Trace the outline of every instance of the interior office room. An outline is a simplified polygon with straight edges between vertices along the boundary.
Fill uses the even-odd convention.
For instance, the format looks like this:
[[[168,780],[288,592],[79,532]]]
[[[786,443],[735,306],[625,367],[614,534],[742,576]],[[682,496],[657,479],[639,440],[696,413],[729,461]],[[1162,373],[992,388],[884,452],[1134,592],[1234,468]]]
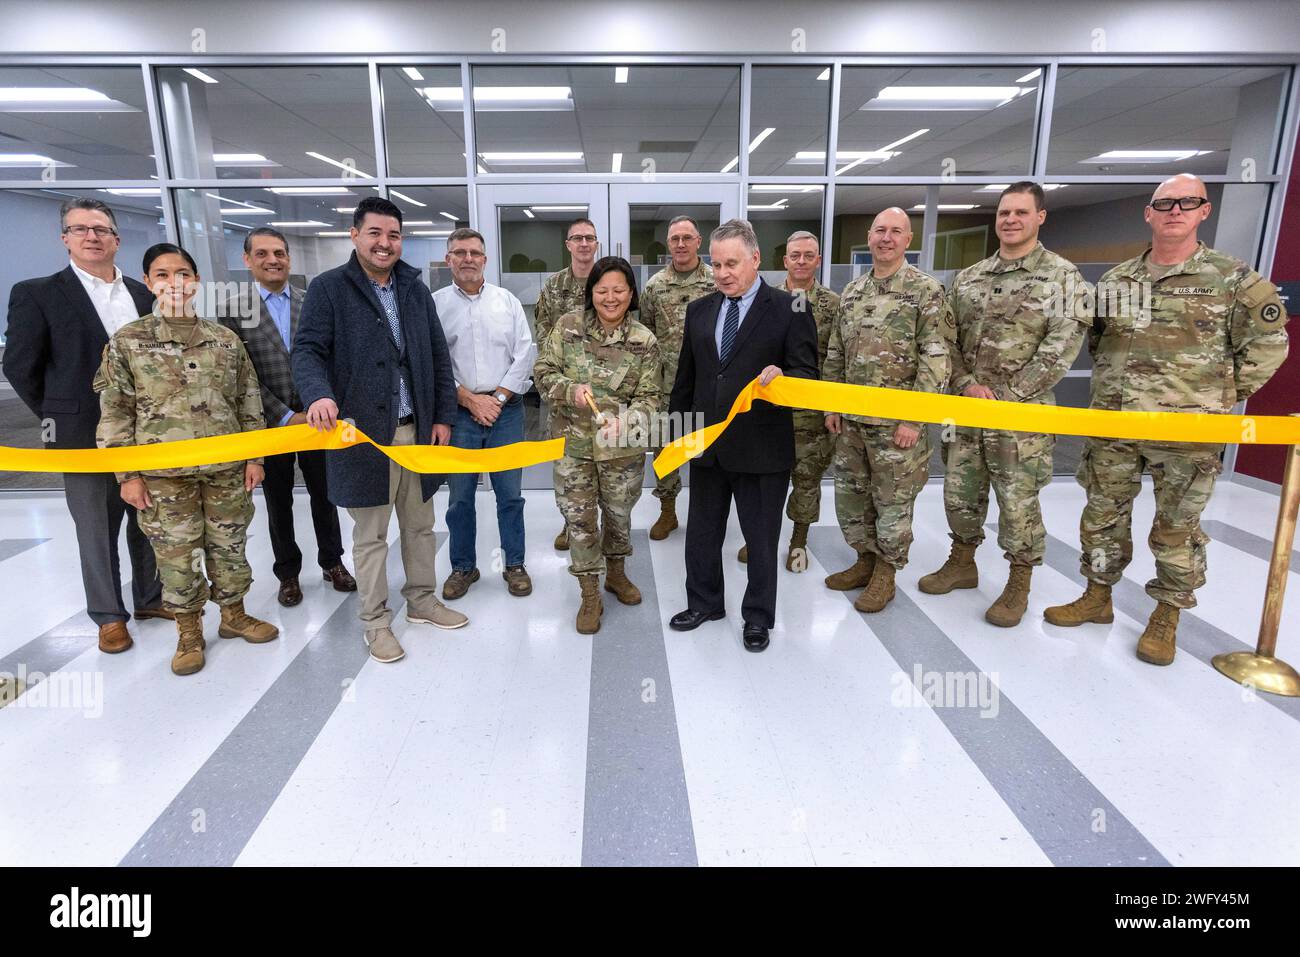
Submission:
[[[1279,341],[1300,292],[1300,8],[1289,2],[1020,3],[489,3],[172,2],[0,4],[0,354],[10,352],[0,384],[0,741],[11,771],[0,791],[0,863],[23,867],[395,865],[590,866],[1258,867],[1300,864],[1300,699],[1286,669],[1300,659],[1286,424],[1224,444],[1198,466],[1213,488],[1176,546],[1206,569],[1192,601],[1174,607],[1165,666],[1139,658],[1168,560],[1169,469],[1152,459],[1131,507],[1131,560],[1106,588],[1107,620],[1060,628],[1043,617],[1082,593],[1080,527],[1097,461],[1086,437],[1095,384],[1090,312],[1046,397],[1085,425],[1048,441],[1027,605],[1012,628],[985,618],[1009,583],[1002,486],[988,492],[972,586],[932,595],[919,586],[957,552],[946,515],[944,422],[929,418],[905,564],[890,567],[888,607],[870,614],[854,604],[883,558],[845,538],[835,463],[814,478],[815,514],[797,530],[782,498],[773,621],[752,636],[745,562],[741,499],[726,510],[717,617],[684,631],[669,622],[692,604],[689,520],[694,464],[683,466],[673,529],[651,536],[665,511],[650,450],[631,500],[626,550],[589,535],[547,442],[566,420],[596,429],[568,380],[571,343],[610,332],[577,265],[573,230],[593,232],[608,276],[644,292],[682,275],[670,236],[688,216],[719,312],[683,307],[688,352],[693,321],[726,332],[727,224],[741,219],[744,287],[783,309],[792,247],[816,249],[815,283],[848,302],[876,287],[875,223],[901,222],[900,268],[953,290],[1004,258],[999,209],[1027,181],[1046,198],[1037,240],[1090,284],[1153,248],[1153,196],[1196,196],[1197,241],[1225,265],[1227,307],[1208,306],[1207,279],[1155,283],[1180,330],[1219,322],[1231,342],[1170,371],[1155,354],[1120,376],[1130,399],[1151,376],[1228,377],[1225,416],[1284,417],[1299,411],[1300,363],[1282,347],[1243,403],[1232,394],[1247,331]],[[89,559],[73,506],[60,448],[91,456],[102,435],[65,446],[49,430],[115,395],[139,430],[150,393],[202,392],[170,437],[219,435],[222,379],[121,382],[133,354],[203,347],[203,336],[144,342],[143,323],[169,329],[160,298],[107,338],[89,305],[153,286],[146,253],[198,276],[198,330],[231,362],[261,359],[212,315],[213,290],[269,291],[245,253],[254,239],[284,245],[295,335],[337,323],[312,360],[333,371],[389,338],[363,226],[398,222],[400,321],[469,306],[455,250],[479,247],[482,288],[517,306],[537,363],[509,396],[467,388],[521,417],[523,564],[532,592],[515,594],[490,468],[472,491],[477,576],[459,597],[443,598],[454,564],[448,480],[432,494],[433,610],[410,622],[398,522],[387,525],[388,634],[405,656],[384,662],[366,625],[367,577],[354,592],[318,560],[313,509],[336,513],[343,571],[360,579],[358,511],[381,506],[388,459],[380,456],[365,509],[334,487],[341,465],[318,496],[289,464],[300,599],[288,604],[263,487],[241,492],[238,566],[252,572],[238,612],[277,633],[265,642],[236,621],[211,555],[179,569],[161,553],[167,508],[147,507],[165,615],[136,619],[128,509]],[[105,351],[98,389],[38,390],[91,325]],[[110,572],[119,579],[131,648],[108,654],[87,581]],[[201,671],[174,673],[186,622],[176,581],[206,590]],[[327,394],[302,378],[304,346],[276,340],[300,407],[264,427],[296,429]],[[547,282],[564,271],[578,283],[577,318],[538,332]],[[577,550],[636,583],[638,604],[607,587],[587,597]],[[86,235],[116,250],[104,279],[73,267]],[[372,308],[375,332],[342,331],[341,288]],[[450,396],[448,381],[402,365],[401,386]],[[934,355],[950,371],[962,326],[997,312],[987,297]],[[856,559],[869,564],[855,590],[825,585]],[[586,346],[590,375],[609,385],[603,350]],[[596,633],[577,630],[589,601],[601,603]],[[763,438],[789,457],[788,425]],[[339,421],[374,413],[335,403]],[[408,416],[429,425],[423,397]],[[642,328],[628,311],[619,338]]]

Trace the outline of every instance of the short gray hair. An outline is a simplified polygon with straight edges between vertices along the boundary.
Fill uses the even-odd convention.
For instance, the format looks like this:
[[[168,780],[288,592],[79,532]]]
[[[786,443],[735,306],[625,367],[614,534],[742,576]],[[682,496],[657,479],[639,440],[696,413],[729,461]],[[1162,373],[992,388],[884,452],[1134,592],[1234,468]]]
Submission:
[[[740,239],[749,252],[757,254],[760,250],[759,243],[753,226],[745,219],[732,219],[722,224],[711,232],[710,239],[710,244],[720,241]]]
[[[786,241],[787,245],[792,242],[799,240],[813,240],[818,246],[818,251],[820,248],[820,243],[818,237],[814,234],[806,230],[797,230],[788,236]]]
[[[691,224],[698,236],[700,232],[699,226],[695,219],[688,215],[678,215],[671,219],[667,228],[670,231],[672,227],[680,223],[685,222]]]
[[[60,224],[61,230],[66,222],[66,217],[72,210],[85,210],[103,213],[116,231],[117,225],[115,216],[111,208],[100,200],[91,198],[77,198],[71,200],[67,200],[62,203],[60,209]]]

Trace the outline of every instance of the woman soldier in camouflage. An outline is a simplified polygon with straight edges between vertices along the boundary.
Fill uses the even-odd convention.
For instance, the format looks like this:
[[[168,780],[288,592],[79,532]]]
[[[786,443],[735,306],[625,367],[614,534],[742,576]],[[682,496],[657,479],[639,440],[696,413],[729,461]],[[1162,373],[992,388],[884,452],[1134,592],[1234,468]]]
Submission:
[[[598,632],[603,607],[599,592],[599,573],[606,570],[605,588],[625,604],[634,605],[642,601],[640,592],[626,576],[624,562],[631,553],[630,514],[641,494],[645,453],[650,444],[650,422],[658,409],[661,365],[655,335],[629,315],[638,309],[636,282],[631,266],[621,257],[604,257],[595,264],[585,283],[585,307],[560,317],[543,343],[533,376],[553,407],[554,434],[565,437],[565,453],[554,468],[555,495],[569,532],[571,572],[580,582],[582,600],[575,624],[580,635]],[[598,518],[604,512],[603,538]]]
[[[265,427],[258,383],[252,363],[237,335],[220,325],[197,317],[193,303],[200,280],[194,259],[182,248],[164,242],[153,246],[143,255],[144,280],[157,298],[153,312],[119,330],[110,340],[94,384],[102,403],[96,443],[103,448],[150,444],[261,429]],[[253,579],[245,555],[246,530],[253,513],[252,490],[264,479],[261,459],[117,474],[123,499],[139,510],[139,524],[153,545],[162,582],[164,606],[175,613],[179,639],[171,670],[178,675],[192,674],[203,668],[205,644],[200,616],[209,597],[221,607],[220,636],[258,643],[275,639],[279,629],[244,612],[243,601]]]

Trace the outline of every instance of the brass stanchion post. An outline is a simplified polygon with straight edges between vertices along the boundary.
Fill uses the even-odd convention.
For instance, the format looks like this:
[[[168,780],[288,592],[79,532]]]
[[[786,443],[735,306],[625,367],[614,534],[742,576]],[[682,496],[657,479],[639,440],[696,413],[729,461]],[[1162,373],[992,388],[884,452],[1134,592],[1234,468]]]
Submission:
[[[1257,646],[1255,652],[1236,652],[1214,656],[1212,662],[1216,669],[1239,683],[1248,684],[1259,690],[1287,696],[1300,696],[1300,674],[1285,662],[1275,657],[1276,646],[1300,502],[1300,446],[1291,446],[1285,468],[1277,523],[1267,582]]]

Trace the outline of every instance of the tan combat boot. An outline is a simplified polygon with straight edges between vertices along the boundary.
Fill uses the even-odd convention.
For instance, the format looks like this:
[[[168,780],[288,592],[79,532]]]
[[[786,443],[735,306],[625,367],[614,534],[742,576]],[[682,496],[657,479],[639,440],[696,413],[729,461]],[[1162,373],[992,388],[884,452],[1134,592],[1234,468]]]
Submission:
[[[807,567],[807,539],[809,524],[795,522],[785,562],[786,571],[802,573]],[[795,567],[796,558],[800,560],[798,569]]]
[[[576,618],[576,629],[579,634],[590,635],[599,631],[603,605],[599,592],[599,576],[595,574],[584,574],[579,576],[579,580],[582,598],[582,602]]]
[[[1145,662],[1156,665],[1170,665],[1174,659],[1176,650],[1176,630],[1181,609],[1168,603],[1162,601],[1157,604],[1137,645],[1136,657]]]
[[[738,550],[737,559],[740,563],[747,563],[748,559],[747,543]]]
[[[830,575],[825,580],[825,586],[831,589],[845,591],[863,587],[869,584],[877,560],[874,552],[867,551],[859,553],[856,563],[847,569]]]
[[[567,523],[557,535],[554,540],[554,548],[561,551],[570,549],[567,527]]]
[[[605,590],[616,595],[620,603],[627,605],[636,605],[641,603],[642,596],[638,588],[627,577],[625,573],[625,558],[607,558],[607,569],[605,585]]]
[[[1001,627],[1012,627],[1019,624],[1026,609],[1032,571],[1032,566],[1012,563],[1006,586],[1000,596],[986,612],[985,617],[988,622]]]
[[[280,634],[276,626],[246,614],[242,599],[230,604],[221,606],[221,620],[218,631],[221,638],[241,637],[251,643],[263,643],[274,639]]]
[[[173,673],[180,676],[196,673],[204,667],[205,661],[204,651],[206,644],[202,632],[201,614],[197,612],[179,612],[175,615],[178,634],[178,646],[171,664]]]
[[[675,512],[675,498],[663,498],[661,502],[661,514],[649,531],[649,537],[656,541],[665,539],[671,532],[680,526]]]
[[[974,562],[975,552],[978,546],[954,541],[951,548],[950,556],[939,570],[921,578],[918,583],[920,591],[930,594],[945,594],[955,589],[964,588],[974,588],[978,586],[978,569]]]
[[[1044,611],[1044,619],[1055,626],[1071,627],[1086,623],[1113,623],[1114,617],[1110,586],[1089,581],[1083,596],[1065,605],[1047,607]]]
[[[868,585],[854,603],[854,608],[865,613],[881,612],[895,596],[895,581],[896,569],[887,562],[878,559],[874,564],[874,568]]]

